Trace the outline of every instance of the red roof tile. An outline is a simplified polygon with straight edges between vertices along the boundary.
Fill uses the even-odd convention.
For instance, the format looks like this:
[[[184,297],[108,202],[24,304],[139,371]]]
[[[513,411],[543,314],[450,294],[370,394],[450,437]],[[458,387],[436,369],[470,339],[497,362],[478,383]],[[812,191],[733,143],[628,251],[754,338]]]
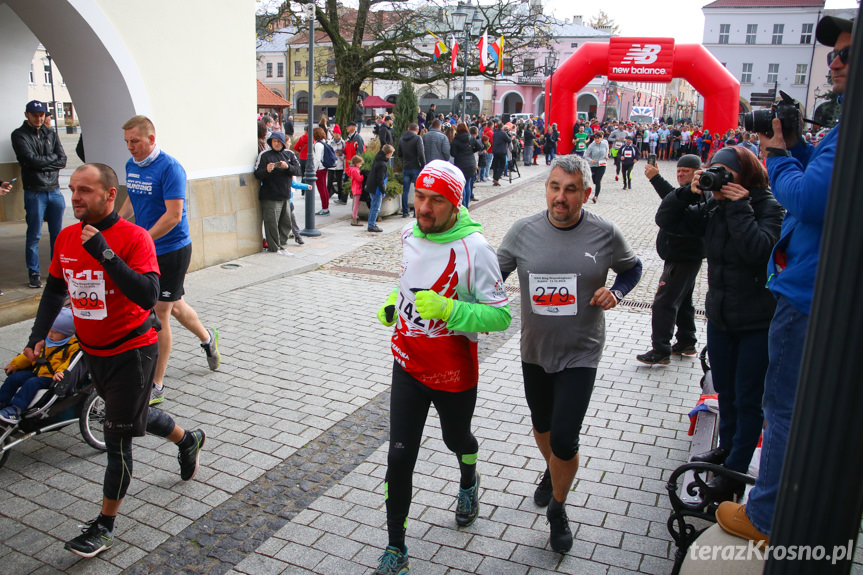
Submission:
[[[270,90],[259,80],[257,80],[257,107],[267,107],[280,108],[292,105],[291,104]]]

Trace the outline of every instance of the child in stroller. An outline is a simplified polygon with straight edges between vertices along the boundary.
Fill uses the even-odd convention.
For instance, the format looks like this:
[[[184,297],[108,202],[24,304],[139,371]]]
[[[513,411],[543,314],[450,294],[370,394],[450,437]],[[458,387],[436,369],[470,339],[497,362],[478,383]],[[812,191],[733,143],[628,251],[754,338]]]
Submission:
[[[80,346],[74,334],[74,324],[71,310],[64,308],[58,315],[53,324],[38,358],[34,363],[24,354],[17,355],[6,367],[5,371],[8,376],[0,389],[0,421],[14,425],[19,423],[22,414],[29,406],[40,389],[47,389],[53,381],[60,381]]]

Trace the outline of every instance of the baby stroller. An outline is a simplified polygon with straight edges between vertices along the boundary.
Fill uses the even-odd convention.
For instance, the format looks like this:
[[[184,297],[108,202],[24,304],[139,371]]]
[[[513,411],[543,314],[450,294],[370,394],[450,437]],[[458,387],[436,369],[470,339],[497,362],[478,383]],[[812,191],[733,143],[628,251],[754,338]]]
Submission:
[[[65,372],[65,376],[62,380],[52,382],[51,387],[39,391],[17,424],[8,424],[0,422],[0,468],[4,465],[12,448],[31,437],[77,423],[84,440],[91,446],[100,451],[106,451],[103,432],[104,416],[104,402],[97,394],[83,358],[83,353],[78,352]]]

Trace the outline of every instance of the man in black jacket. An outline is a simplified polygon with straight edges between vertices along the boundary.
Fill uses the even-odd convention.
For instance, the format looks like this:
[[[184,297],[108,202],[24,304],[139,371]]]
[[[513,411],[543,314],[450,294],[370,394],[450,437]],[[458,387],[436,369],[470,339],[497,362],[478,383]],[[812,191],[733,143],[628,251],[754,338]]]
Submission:
[[[402,160],[403,168],[402,218],[409,218],[409,194],[412,182],[414,185],[420,172],[426,163],[424,149],[424,144],[422,138],[418,134],[419,128],[417,123],[411,123],[406,131],[399,140],[397,151],[399,156]]]
[[[649,365],[670,363],[670,355],[694,355],[696,351],[696,339],[695,314],[692,298],[695,284],[703,259],[706,255],[704,238],[688,235],[673,227],[661,227],[657,236],[657,253],[665,262],[653,304],[652,313],[652,350],[636,356],[636,360]],[[692,181],[695,171],[701,168],[701,162],[698,156],[690,154],[681,157],[677,164],[677,179],[679,186],[688,186]],[[646,164],[645,174],[660,197],[664,198],[676,188],[663,178],[655,165]],[[675,326],[677,326],[676,343],[670,344]]]
[[[259,193],[267,248],[270,252],[291,255],[285,248],[289,235],[293,230],[295,241],[299,244],[303,244],[298,228],[293,221],[289,203],[293,176],[302,176],[299,162],[293,151],[287,149],[285,136],[279,132],[273,132],[267,142],[270,148],[261,152],[257,159],[254,170],[255,176],[261,183]]]
[[[294,120],[292,115],[286,117],[284,124],[284,134],[290,137],[293,137],[295,131]]]
[[[12,145],[21,169],[27,227],[25,247],[25,257],[29,275],[29,287],[34,288],[42,288],[38,248],[43,220],[48,222],[52,258],[55,240],[62,228],[62,220],[65,207],[65,201],[59,189],[59,170],[66,166],[66,155],[55,131],[43,126],[46,113],[46,105],[34,99],[25,106],[25,122],[11,134]]]
[[[491,168],[493,172],[493,186],[500,186],[499,181],[506,167],[507,155],[507,150],[512,140],[511,136],[503,130],[503,124],[500,122],[496,122],[492,139],[492,149],[493,159]]]
[[[394,138],[392,132],[393,119],[388,114],[384,119],[383,123],[379,127],[378,132],[378,136],[381,146],[388,145],[394,145]]]

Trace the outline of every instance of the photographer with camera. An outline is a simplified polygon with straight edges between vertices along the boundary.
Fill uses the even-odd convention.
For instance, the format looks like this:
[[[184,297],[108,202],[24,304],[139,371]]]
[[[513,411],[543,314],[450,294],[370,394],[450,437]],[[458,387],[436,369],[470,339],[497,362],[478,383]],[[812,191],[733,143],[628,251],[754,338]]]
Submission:
[[[710,168],[696,171],[691,184],[679,188],[664,198],[656,216],[656,223],[662,228],[676,227],[704,237],[709,271],[706,301],[708,352],[719,403],[719,447],[691,459],[720,465],[745,474],[760,437],[763,421],[761,403],[768,360],[768,330],[776,302],[765,286],[767,279],[766,264],[780,231],[784,211],[768,188],[767,173],[753,153],[738,146],[722,148],[714,154]],[[744,488],[744,483],[717,476],[709,484],[715,500],[729,499]]]
[[[776,198],[787,211],[779,239],[768,262],[769,281],[767,287],[776,299],[776,311],[770,325],[769,340],[770,355],[763,400],[764,416],[768,423],[764,432],[758,478],[745,506],[727,502],[717,509],[717,521],[726,532],[755,541],[769,540],[794,406],[818,263],[820,245],[840,126],[833,128],[815,148],[800,137],[801,116],[796,102],[784,96],[782,101],[770,110],[759,110],[743,117],[747,131],[758,132],[762,151],[766,153],[767,170]],[[833,88],[842,102],[849,70],[849,53],[852,41],[853,21],[825,15],[818,23],[815,36],[819,42],[834,49],[827,55]]]

